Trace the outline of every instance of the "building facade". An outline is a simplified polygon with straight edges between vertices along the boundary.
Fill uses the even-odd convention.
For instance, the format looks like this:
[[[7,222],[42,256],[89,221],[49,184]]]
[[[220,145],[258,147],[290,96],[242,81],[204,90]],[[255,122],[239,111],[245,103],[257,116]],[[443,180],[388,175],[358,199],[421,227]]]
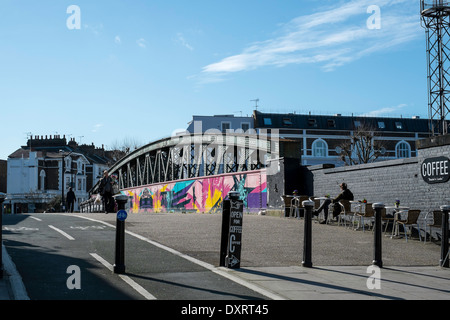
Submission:
[[[330,116],[324,115],[294,114],[284,114],[264,113],[255,111],[253,115],[254,125],[257,130],[264,129],[278,129],[280,138],[298,139],[301,143],[301,160],[303,166],[322,164],[326,163],[341,166],[346,165],[342,158],[345,147],[352,151],[352,157],[357,160],[358,152],[356,145],[352,145],[352,140],[359,131],[367,130],[371,132],[373,139],[371,139],[372,147],[372,152],[378,152],[377,161],[408,158],[417,156],[416,141],[429,137],[430,120],[416,117],[410,119],[402,118],[374,117],[363,117],[343,116],[338,114]]]
[[[56,136],[36,136],[29,139],[26,145],[17,150],[8,157],[7,164],[7,198],[5,202],[6,212],[14,213],[33,212],[42,212],[53,209],[48,205],[56,201],[60,210],[65,208],[60,207],[63,198],[65,199],[70,186],[76,195],[75,212],[79,209],[79,205],[89,197],[89,191],[101,178],[103,170],[108,169],[117,159],[113,158],[116,153],[107,152],[103,148],[97,148],[93,145],[78,145],[73,138],[67,143],[66,137]]]

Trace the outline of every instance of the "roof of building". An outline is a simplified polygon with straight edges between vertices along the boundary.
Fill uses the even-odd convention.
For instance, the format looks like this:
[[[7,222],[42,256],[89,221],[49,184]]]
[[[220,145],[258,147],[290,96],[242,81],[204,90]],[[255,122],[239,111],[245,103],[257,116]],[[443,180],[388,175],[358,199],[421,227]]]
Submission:
[[[359,126],[363,125],[368,126],[382,132],[408,132],[429,133],[429,119],[421,119],[417,117],[409,119],[405,118],[374,117],[356,116],[328,115],[320,115],[298,114],[290,113],[286,114],[264,113],[254,110],[255,128],[279,128],[306,129],[331,130],[354,130]]]

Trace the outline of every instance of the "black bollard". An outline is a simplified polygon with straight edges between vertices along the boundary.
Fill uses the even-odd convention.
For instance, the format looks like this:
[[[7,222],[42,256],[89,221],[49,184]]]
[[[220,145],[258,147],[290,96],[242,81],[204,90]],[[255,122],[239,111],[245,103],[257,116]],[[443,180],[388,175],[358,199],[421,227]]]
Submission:
[[[384,209],[385,205],[382,203],[375,203],[371,206],[375,210],[375,214],[374,237],[374,259],[371,264],[378,266],[380,268],[384,267],[383,266],[382,257],[382,224],[381,217],[383,208]]]
[[[442,232],[441,241],[441,253],[440,266],[444,268],[449,268],[449,243],[448,245],[449,237],[449,223],[448,221],[449,217],[450,205],[444,205],[440,207],[443,213],[442,216],[442,224],[441,228]]]
[[[3,207],[3,203],[6,197],[6,194],[2,193],[0,193],[0,279],[3,279],[3,272],[2,253],[2,230],[3,228],[2,223]]]
[[[219,266],[220,266],[224,267],[226,264],[226,260],[228,245],[229,228],[230,220],[230,200],[223,200],[222,217],[221,243],[220,250],[220,257]]]
[[[306,200],[301,203],[305,209],[304,218],[304,244],[303,257],[302,266],[305,267],[312,268],[312,230],[312,211],[314,206],[314,202],[310,200]]]
[[[127,216],[125,209],[125,204],[127,203],[128,197],[124,195],[119,195],[114,197],[117,202],[118,206],[118,210],[116,222],[116,230],[115,253],[115,263],[113,269],[114,273],[121,274],[125,274],[125,263],[124,265],[125,257],[125,220]]]

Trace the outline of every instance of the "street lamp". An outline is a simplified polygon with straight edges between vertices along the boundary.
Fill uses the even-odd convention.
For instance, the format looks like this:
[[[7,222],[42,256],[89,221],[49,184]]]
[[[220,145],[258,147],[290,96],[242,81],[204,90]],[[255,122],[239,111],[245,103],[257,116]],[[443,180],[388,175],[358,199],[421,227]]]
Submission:
[[[1,256],[2,258],[2,234],[3,224],[2,220],[3,210],[3,203],[6,197],[6,194],[0,192],[0,279],[3,279],[3,266]]]
[[[61,194],[62,198],[61,203],[61,209],[64,209],[65,198],[64,194],[65,178],[64,180],[65,170],[65,158],[73,153],[73,151],[65,155],[63,150],[59,150],[59,153],[61,153],[62,163],[62,177],[61,190],[62,188]]]

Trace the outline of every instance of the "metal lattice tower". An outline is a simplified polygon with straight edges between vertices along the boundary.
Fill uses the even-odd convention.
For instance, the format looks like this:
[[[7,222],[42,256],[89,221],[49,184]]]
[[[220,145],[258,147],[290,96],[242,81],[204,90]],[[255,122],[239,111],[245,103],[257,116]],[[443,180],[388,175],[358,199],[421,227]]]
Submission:
[[[428,70],[429,107],[430,129],[432,135],[444,135],[449,132],[448,123],[446,119],[449,114],[450,100],[450,42],[450,1],[438,0],[421,0],[421,16],[423,24],[426,29]]]

